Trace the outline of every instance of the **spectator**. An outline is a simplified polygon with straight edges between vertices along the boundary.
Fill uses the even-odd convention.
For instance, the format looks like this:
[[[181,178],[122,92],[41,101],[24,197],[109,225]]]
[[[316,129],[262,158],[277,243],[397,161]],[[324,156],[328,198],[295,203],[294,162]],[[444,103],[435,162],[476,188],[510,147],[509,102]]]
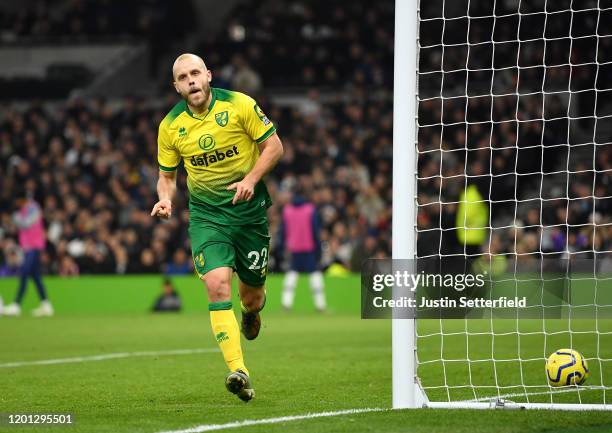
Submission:
[[[465,252],[469,256],[479,254],[481,245],[485,242],[487,234],[487,230],[489,222],[489,210],[486,204],[476,185],[472,184],[467,187],[464,193],[461,194],[456,220],[457,237]]]
[[[15,245],[10,245],[8,242],[3,255],[2,265],[0,265],[0,277],[9,276],[15,276],[19,274],[21,259],[19,253],[19,248]]]
[[[160,273],[160,267],[159,263],[156,259],[152,250],[146,247],[141,253],[139,262],[134,264],[133,265],[131,270],[135,273],[140,273],[144,274],[153,273]]]
[[[31,199],[24,190],[20,190],[16,195],[15,203],[18,210],[13,215],[13,222],[18,228],[19,244],[23,252],[23,260],[19,272],[19,287],[14,302],[4,308],[3,314],[9,316],[19,316],[21,312],[21,305],[26,291],[28,278],[32,278],[36,286],[40,300],[40,306],[31,312],[36,317],[53,316],[53,308],[47,297],[46,289],[42,281],[41,262],[41,254],[45,247],[46,240],[41,209],[38,203]]]
[[[168,275],[184,275],[193,272],[193,267],[192,263],[187,254],[181,247],[174,252],[172,261],[166,265],[166,269],[165,273]]]
[[[164,279],[162,286],[162,291],[161,295],[157,298],[152,309],[153,312],[179,312],[182,307],[182,303],[178,293],[169,279]]]
[[[234,60],[235,68],[231,82],[231,86],[234,90],[249,94],[258,94],[261,89],[261,78],[248,64],[242,56],[236,56]]]
[[[324,311],[326,307],[323,276],[319,268],[319,264],[321,256],[320,224],[315,205],[308,201],[299,193],[295,193],[292,202],[284,206],[282,214],[282,222],[280,238],[282,240],[281,249],[286,248],[290,255],[290,264],[284,278],[282,298],[282,306],[289,311],[293,306],[296,287],[300,273],[309,273],[310,285],[315,306],[318,311]]]

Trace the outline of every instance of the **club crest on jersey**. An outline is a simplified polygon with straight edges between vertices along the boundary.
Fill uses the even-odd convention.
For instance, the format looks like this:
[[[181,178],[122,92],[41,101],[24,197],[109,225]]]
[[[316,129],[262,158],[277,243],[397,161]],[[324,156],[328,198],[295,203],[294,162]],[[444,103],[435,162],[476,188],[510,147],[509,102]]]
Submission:
[[[228,121],[229,115],[227,111],[224,111],[216,114],[215,117],[216,122],[219,126],[224,127],[227,125]]]
[[[213,136],[209,134],[204,134],[199,138],[198,143],[199,146],[202,150],[207,151],[211,150],[215,147],[216,143],[216,142]]]

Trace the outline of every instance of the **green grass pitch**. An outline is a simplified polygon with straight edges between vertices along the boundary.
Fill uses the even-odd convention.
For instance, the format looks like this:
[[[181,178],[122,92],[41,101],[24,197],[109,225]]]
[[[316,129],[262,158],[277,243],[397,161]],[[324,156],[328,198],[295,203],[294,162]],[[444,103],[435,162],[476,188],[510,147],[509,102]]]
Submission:
[[[247,405],[226,391],[223,384],[226,369],[209,327],[206,298],[200,282],[192,276],[174,279],[186,307],[181,314],[154,315],[147,312],[160,288],[160,276],[46,278],[56,313],[54,318],[36,319],[29,317],[29,310],[36,305],[35,290],[28,291],[22,318],[0,317],[0,413],[73,413],[76,421],[73,426],[35,427],[0,426],[1,432],[136,432],[151,433],[186,429],[191,427],[364,408],[378,408],[382,411],[252,425],[231,429],[242,432],[543,432],[612,432],[612,412],[425,410],[391,410],[391,328],[389,320],[360,320],[359,276],[326,279],[330,313],[314,314],[306,277],[301,278],[294,312],[281,312],[279,299],[282,276],[271,275],[268,286],[268,302],[263,315],[263,328],[258,340],[242,343],[258,396]],[[478,331],[487,331],[492,324],[475,322],[468,325],[473,335],[468,338],[459,333],[465,330],[464,320],[443,322],[445,337],[435,334],[441,324],[433,321],[422,324],[418,332],[433,335],[419,340],[419,357],[424,363],[419,372],[425,386],[433,386],[448,385],[464,385],[469,373],[466,362],[435,362],[436,358],[457,359],[468,356],[474,361],[471,372],[474,388],[453,388],[452,399],[480,398],[497,393],[488,388],[494,381],[495,368],[500,385],[542,385],[542,361],[520,364],[510,361],[494,363],[487,358],[515,358],[519,345],[514,321],[495,321],[496,341]],[[566,323],[549,322],[546,329],[553,332],[544,345],[543,335],[521,336],[520,351],[522,358],[539,357],[570,342]],[[600,354],[612,359],[612,341],[604,335],[598,339],[590,333],[574,334],[573,345],[588,356],[599,347]],[[11,363],[120,354],[95,361],[41,365],[7,365]],[[602,401],[601,391],[586,391],[555,395],[555,401]],[[601,385],[601,377],[612,377],[607,363],[592,363],[589,385]],[[16,280],[4,279],[0,281],[0,294],[6,302],[14,297]],[[521,333],[542,329],[542,323],[521,322]],[[573,330],[592,330],[593,321],[573,322]],[[430,389],[429,396],[447,399],[446,388]],[[550,396],[535,396],[530,401],[550,401]],[[524,388],[506,388],[507,393],[520,393]],[[194,352],[169,352],[186,349],[199,349]]]

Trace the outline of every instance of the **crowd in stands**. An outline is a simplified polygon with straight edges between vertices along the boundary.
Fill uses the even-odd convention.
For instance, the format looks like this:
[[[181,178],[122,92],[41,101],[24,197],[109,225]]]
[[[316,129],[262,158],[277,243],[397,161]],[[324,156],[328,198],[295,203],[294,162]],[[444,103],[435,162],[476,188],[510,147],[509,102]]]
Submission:
[[[291,200],[293,190],[305,191],[321,215],[322,266],[338,263],[357,272],[364,258],[391,255],[392,133],[393,122],[392,89],[393,2],[293,2],[287,9],[278,1],[266,1],[256,13],[232,13],[225,33],[202,45],[201,53],[213,70],[214,85],[250,92],[275,124],[285,147],[285,155],[266,182],[274,202],[269,214],[272,239],[271,270],[283,270],[284,254],[276,246],[282,206]],[[549,90],[568,87],[569,69],[542,73],[542,52],[533,49],[523,58],[526,75],[519,80],[517,70],[502,73],[498,83],[490,72],[454,76],[448,71],[463,61],[459,51],[446,50],[450,64],[443,63],[437,50],[423,50],[421,60],[418,150],[418,255],[463,253],[456,234],[458,200],[467,185],[475,184],[490,210],[490,236],[477,253],[558,253],[612,250],[612,184],[610,180],[610,146],[597,145],[586,160],[580,150],[589,144],[568,131],[593,129],[597,124],[584,115],[577,124],[568,125],[568,94],[539,95],[545,78]],[[156,197],[157,125],[177,100],[172,96],[114,101],[98,99],[6,106],[0,109],[0,274],[14,274],[20,258],[11,217],[13,190],[24,187],[42,205],[50,243],[43,258],[47,272],[68,276],[83,273],[188,273],[193,269],[187,232],[188,217],[185,171],[179,168],[179,191],[173,217],[165,223],[149,216]],[[278,87],[294,87],[308,96],[298,105],[277,105],[270,97]],[[610,85],[595,81],[595,68],[574,71],[584,89]],[[470,71],[491,67],[491,56],[481,55],[470,61]],[[567,63],[568,51],[552,50],[547,62]],[[582,62],[593,54],[587,39],[575,58]],[[595,143],[610,143],[610,137],[598,131]],[[434,29],[422,26],[423,41]],[[484,96],[476,97],[483,85],[488,82]],[[516,97],[518,82],[526,95]],[[588,96],[574,96],[579,106]],[[555,29],[555,15],[547,19]],[[462,96],[470,85],[470,99]],[[428,74],[438,68],[447,72]],[[580,105],[573,113],[584,113]]]
[[[96,1],[80,0],[63,0],[54,2],[40,1],[27,1],[19,7],[9,4],[0,5],[0,40],[7,42],[39,41],[46,42],[63,39],[72,43],[106,38],[129,37],[141,37],[152,39],[157,34],[163,34],[159,28],[172,28],[173,37],[182,36],[192,23],[191,2],[184,2],[179,9],[173,2],[168,0],[146,1],[139,0],[135,1],[105,0]]]
[[[612,105],[603,95],[612,88],[612,40],[609,29],[598,26],[599,19],[612,16],[609,11],[597,11],[595,2],[584,2],[574,9],[567,0],[551,3],[521,2],[519,16],[516,2],[470,2],[469,19],[464,5],[450,4],[446,10],[435,0],[421,10],[420,42],[419,167],[419,254],[423,256],[439,254],[469,254],[469,249],[457,242],[457,211],[460,194],[468,185],[475,184],[490,213],[486,226],[491,234],[478,253],[515,253],[524,256],[566,257],[568,253],[583,253],[581,257],[593,257],[596,252],[612,252],[612,186],[610,172],[612,129],[603,127],[602,120],[612,113]]]
[[[155,187],[157,176],[157,125],[176,100],[169,97],[167,104],[156,108],[152,101],[125,100],[117,109],[104,100],[72,101],[53,106],[32,104],[24,111],[14,108],[3,110],[0,137],[0,215],[2,222],[1,244],[4,257],[3,273],[15,272],[18,254],[15,241],[15,228],[11,220],[13,190],[24,187],[43,207],[49,242],[44,259],[48,272],[64,275],[98,272],[151,272],[188,273],[192,265],[187,230],[188,219],[184,170],[179,169],[180,192],[175,204],[175,215],[168,222],[161,222],[148,215],[156,199]],[[291,190],[299,184],[307,191],[313,191],[312,198],[319,208],[324,230],[322,240],[326,246],[323,259],[327,264],[337,260],[349,267],[357,252],[370,249],[382,256],[389,253],[391,174],[391,137],[392,115],[390,102],[373,102],[367,106],[348,101],[322,104],[313,93],[309,106],[311,111],[306,113],[297,108],[283,108],[261,100],[268,116],[275,121],[286,150],[285,156],[267,182],[274,202],[270,212],[271,231],[274,236],[278,230],[281,207],[291,199]],[[275,251],[276,262],[278,267],[282,254]]]
[[[340,0],[301,0],[289,2],[281,0],[256,1],[249,0],[239,3],[229,15],[223,31],[214,36],[205,35],[199,48],[212,64],[225,64],[232,59],[227,68],[243,70],[250,65],[264,80],[266,87],[284,87],[299,88],[315,86],[327,90],[342,90],[354,84],[391,89],[393,77],[393,48],[394,2],[387,0],[374,3],[361,1],[351,2]]]

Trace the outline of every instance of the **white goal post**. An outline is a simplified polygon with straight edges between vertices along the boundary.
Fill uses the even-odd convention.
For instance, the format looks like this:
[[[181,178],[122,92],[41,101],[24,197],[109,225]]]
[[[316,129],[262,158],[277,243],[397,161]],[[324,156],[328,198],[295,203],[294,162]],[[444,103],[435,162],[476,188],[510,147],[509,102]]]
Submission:
[[[517,264],[524,260],[586,260],[593,268],[581,274],[584,287],[593,288],[594,299],[584,305],[595,308],[593,319],[574,319],[574,311],[556,320],[488,319],[426,319],[392,319],[392,402],[394,408],[420,408],[612,410],[612,303],[599,296],[610,287],[612,279],[601,277],[602,264],[610,267],[612,226],[610,183],[602,184],[602,179],[612,176],[608,163],[612,144],[612,88],[610,79],[612,60],[612,0],[432,0],[395,0],[392,259],[416,259],[458,255],[465,259],[502,256],[508,273],[517,278]],[[476,183],[489,212],[486,240],[473,250],[460,243],[460,249],[447,249],[447,242],[457,238],[456,227],[448,227],[447,215],[455,215],[468,186]],[[580,351],[588,361],[591,376],[583,386],[551,387],[545,377],[546,356],[564,346]],[[428,239],[429,250],[419,253],[417,247],[420,237]],[[544,288],[544,276],[538,282]]]

